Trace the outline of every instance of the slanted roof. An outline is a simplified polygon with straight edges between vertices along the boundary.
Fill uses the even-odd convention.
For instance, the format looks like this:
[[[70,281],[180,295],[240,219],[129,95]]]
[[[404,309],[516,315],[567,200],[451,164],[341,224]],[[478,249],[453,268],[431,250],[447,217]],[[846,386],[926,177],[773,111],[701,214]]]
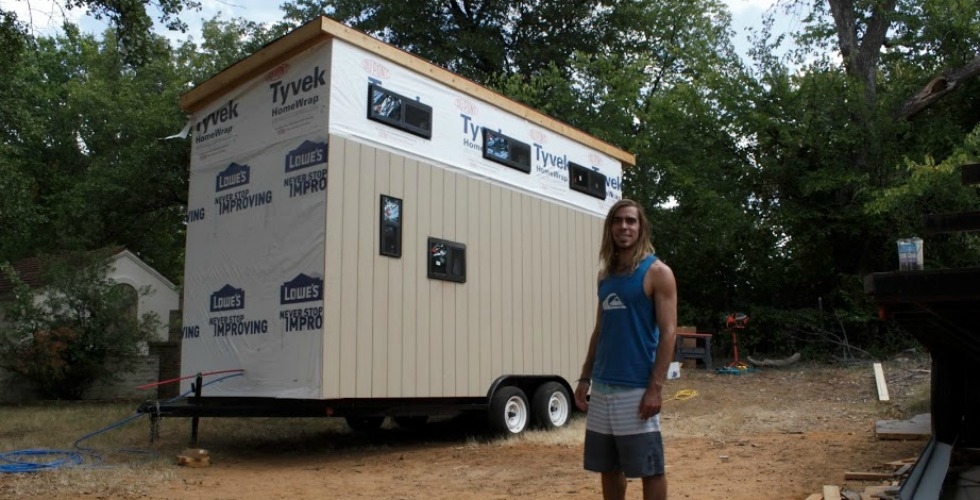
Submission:
[[[11,263],[13,270],[26,285],[31,288],[43,287],[46,284],[43,279],[43,260],[40,256],[36,256],[19,260]],[[0,273],[0,298],[8,296],[12,294],[14,290],[14,284],[9,278],[6,273]],[[121,247],[113,247],[102,250],[111,257],[115,257],[128,252],[125,248]],[[164,278],[165,283],[170,282]]]
[[[473,97],[492,104],[542,127],[570,138],[619,160],[625,166],[636,165],[635,155],[618,148],[587,133],[548,116],[532,108],[491,90],[461,76],[331,19],[322,16],[267,44],[253,54],[235,63],[181,96],[179,103],[184,112],[192,113],[206,106],[224,95],[228,91],[273,68],[284,60],[324,41],[336,38],[377,55]]]
[[[32,288],[43,285],[41,278],[41,259],[38,257],[32,257],[13,262],[11,265],[14,271],[26,285]],[[0,273],[0,298],[12,294],[14,289],[14,284],[8,277],[6,273]]]

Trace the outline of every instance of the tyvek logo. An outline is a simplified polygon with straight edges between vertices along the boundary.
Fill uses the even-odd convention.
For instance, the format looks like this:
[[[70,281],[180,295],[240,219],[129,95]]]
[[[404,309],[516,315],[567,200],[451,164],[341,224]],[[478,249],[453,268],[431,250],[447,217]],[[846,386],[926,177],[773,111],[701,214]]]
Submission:
[[[603,300],[602,304],[602,308],[604,311],[622,309],[626,309],[626,307],[616,293],[611,293]]]

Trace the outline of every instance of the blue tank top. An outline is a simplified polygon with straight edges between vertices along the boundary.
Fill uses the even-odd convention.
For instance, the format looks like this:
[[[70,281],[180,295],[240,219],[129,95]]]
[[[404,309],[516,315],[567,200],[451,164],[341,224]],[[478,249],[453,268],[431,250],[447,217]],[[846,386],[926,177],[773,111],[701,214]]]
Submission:
[[[647,387],[654,362],[659,339],[659,331],[653,301],[643,290],[643,280],[649,268],[657,259],[651,255],[643,259],[637,269],[629,275],[610,275],[601,280],[598,287],[598,295],[602,309],[601,328],[592,375],[593,380],[607,384],[634,387]]]

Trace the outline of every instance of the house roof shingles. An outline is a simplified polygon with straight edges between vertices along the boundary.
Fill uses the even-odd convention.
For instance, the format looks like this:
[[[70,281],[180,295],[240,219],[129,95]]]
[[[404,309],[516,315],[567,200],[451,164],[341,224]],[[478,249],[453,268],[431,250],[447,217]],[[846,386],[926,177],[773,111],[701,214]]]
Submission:
[[[32,257],[13,262],[11,265],[14,271],[25,284],[32,288],[43,285],[41,277],[41,259],[38,257]],[[5,273],[0,273],[0,297],[6,296],[13,293],[14,285]]]

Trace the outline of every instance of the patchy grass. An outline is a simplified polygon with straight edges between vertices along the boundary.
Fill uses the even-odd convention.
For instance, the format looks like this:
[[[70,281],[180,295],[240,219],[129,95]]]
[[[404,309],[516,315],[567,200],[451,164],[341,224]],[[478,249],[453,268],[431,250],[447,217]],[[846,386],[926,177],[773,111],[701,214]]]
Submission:
[[[9,466],[11,461],[49,463],[77,458],[82,464],[34,473],[0,474],[0,498],[64,498],[95,493],[126,498],[138,497],[161,482],[173,478],[171,446],[149,444],[147,417],[137,417],[126,423],[126,418],[135,417],[136,403],[44,403],[0,407],[0,453],[7,459],[0,462],[0,466]],[[14,453],[47,453],[38,457]],[[77,443],[82,438],[93,433],[98,433]]]
[[[92,495],[96,498],[140,498],[177,477],[176,456],[190,445],[191,418],[165,418],[160,421],[158,438],[150,444],[150,417],[135,414],[136,403],[58,403],[0,406],[0,455],[12,460],[47,462],[67,459],[68,454],[76,454],[85,462],[81,465],[28,473],[0,473],[0,498],[71,498]],[[548,445],[579,446],[584,436],[584,417],[577,415],[568,427],[552,432],[532,430],[516,438],[493,437],[473,417],[435,418],[419,429],[402,429],[388,420],[377,433],[353,433],[341,418],[201,418],[199,430],[199,447],[207,449],[214,460],[242,459],[280,454],[286,449],[293,458],[312,457],[338,451],[355,454],[376,452],[404,446],[419,447],[461,442],[468,448],[493,448],[531,443]],[[44,457],[15,457],[11,453],[35,450],[62,452],[57,455]],[[75,445],[80,438],[94,434]],[[0,465],[10,465],[1,459]]]
[[[199,446],[208,450],[214,465],[207,469],[186,469],[175,466],[175,457],[190,444],[190,418],[162,419],[158,441],[149,443],[149,417],[142,416],[80,443],[95,450],[103,462],[28,474],[0,474],[0,499],[113,499],[232,498],[244,500],[332,497],[340,490],[345,498],[467,499],[480,498],[599,498],[597,478],[581,472],[581,444],[584,438],[585,417],[577,412],[568,426],[553,432],[533,431],[511,438],[496,438],[485,431],[485,417],[436,418],[422,428],[404,429],[388,421],[377,433],[352,433],[341,418],[201,418]],[[739,376],[720,375],[704,370],[685,370],[680,379],[668,381],[664,396],[698,393],[690,398],[665,399],[662,420],[670,466],[680,498],[770,498],[772,491],[792,489],[799,499],[811,485],[831,484],[842,470],[865,470],[884,461],[913,455],[922,447],[919,442],[874,441],[873,426],[876,419],[906,418],[928,410],[929,364],[921,359],[887,360],[884,367],[892,401],[879,402],[870,361],[845,365],[801,364]],[[72,450],[76,439],[133,416],[137,403],[55,403],[0,407],[0,453],[29,449]],[[732,456],[729,467],[719,466],[718,456]]]

